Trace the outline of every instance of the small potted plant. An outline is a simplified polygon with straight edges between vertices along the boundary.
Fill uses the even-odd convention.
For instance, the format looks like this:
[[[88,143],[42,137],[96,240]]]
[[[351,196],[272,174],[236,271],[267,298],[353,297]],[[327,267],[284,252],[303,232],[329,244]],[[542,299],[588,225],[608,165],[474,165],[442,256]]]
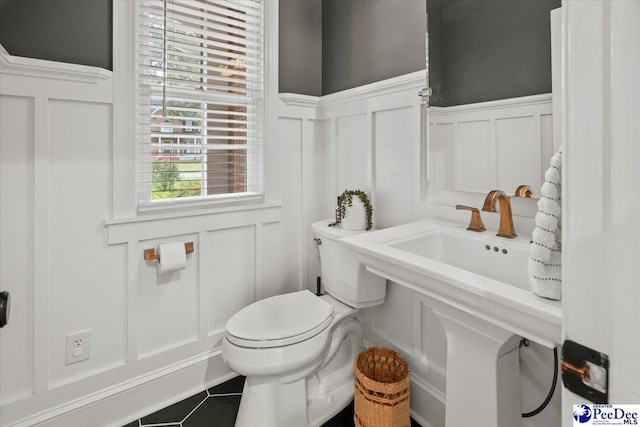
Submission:
[[[338,198],[338,205],[336,209],[336,221],[328,225],[334,227],[340,225],[343,229],[350,230],[370,230],[372,227],[372,218],[373,208],[366,194],[360,190],[345,190]],[[354,201],[354,195],[356,199]]]

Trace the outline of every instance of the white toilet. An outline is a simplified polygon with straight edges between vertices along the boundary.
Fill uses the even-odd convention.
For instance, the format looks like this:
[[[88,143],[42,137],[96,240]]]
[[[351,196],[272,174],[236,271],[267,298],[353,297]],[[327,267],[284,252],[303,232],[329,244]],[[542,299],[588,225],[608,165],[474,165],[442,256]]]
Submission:
[[[272,297],[256,302],[241,310],[228,320],[222,346],[222,356],[229,368],[246,378],[235,427],[318,427],[343,409],[353,399],[353,359],[363,347],[362,328],[355,316],[358,309],[383,304],[386,292],[385,280],[366,271],[337,240],[341,238],[357,234],[364,231],[349,231],[328,226],[330,219],[312,224],[312,228],[318,240],[320,254],[322,280],[326,294],[319,298],[307,290]]]

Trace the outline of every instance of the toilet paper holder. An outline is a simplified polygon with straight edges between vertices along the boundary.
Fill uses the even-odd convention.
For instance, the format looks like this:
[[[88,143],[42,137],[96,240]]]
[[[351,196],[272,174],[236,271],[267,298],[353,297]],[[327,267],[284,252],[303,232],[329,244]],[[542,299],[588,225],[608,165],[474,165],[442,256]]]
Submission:
[[[145,249],[144,252],[144,260],[147,261],[160,261],[160,258],[156,250],[156,248],[151,248],[149,249]],[[188,242],[184,244],[185,248],[185,254],[189,254],[194,252],[194,246],[193,242]]]

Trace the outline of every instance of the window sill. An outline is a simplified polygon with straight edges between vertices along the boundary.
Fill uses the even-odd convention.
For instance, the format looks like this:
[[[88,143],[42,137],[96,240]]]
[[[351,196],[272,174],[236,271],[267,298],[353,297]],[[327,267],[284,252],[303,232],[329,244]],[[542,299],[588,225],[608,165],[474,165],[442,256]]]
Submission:
[[[264,197],[263,193],[243,193],[240,195],[231,195],[227,194],[214,196],[210,196],[206,198],[196,197],[159,200],[154,202],[140,203],[138,206],[138,215],[146,215],[156,213],[186,212],[193,213],[203,209],[222,207],[230,207],[254,204],[262,204]]]
[[[219,229],[239,227],[266,223],[279,222],[281,217],[281,203],[252,203],[250,204],[237,204],[204,209],[176,210],[164,210],[160,213],[148,213],[130,217],[109,219],[105,220],[105,226],[108,231],[108,244],[119,244],[129,242],[210,231]]]

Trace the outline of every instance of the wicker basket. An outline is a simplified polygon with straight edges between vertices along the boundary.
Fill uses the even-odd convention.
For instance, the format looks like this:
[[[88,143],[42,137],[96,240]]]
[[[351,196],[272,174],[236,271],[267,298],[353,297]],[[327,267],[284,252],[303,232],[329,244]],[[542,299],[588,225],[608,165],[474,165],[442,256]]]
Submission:
[[[355,411],[354,422],[356,427],[410,427],[410,382],[407,363],[401,355],[392,350],[379,347],[371,347],[361,352],[354,361],[355,384]]]

